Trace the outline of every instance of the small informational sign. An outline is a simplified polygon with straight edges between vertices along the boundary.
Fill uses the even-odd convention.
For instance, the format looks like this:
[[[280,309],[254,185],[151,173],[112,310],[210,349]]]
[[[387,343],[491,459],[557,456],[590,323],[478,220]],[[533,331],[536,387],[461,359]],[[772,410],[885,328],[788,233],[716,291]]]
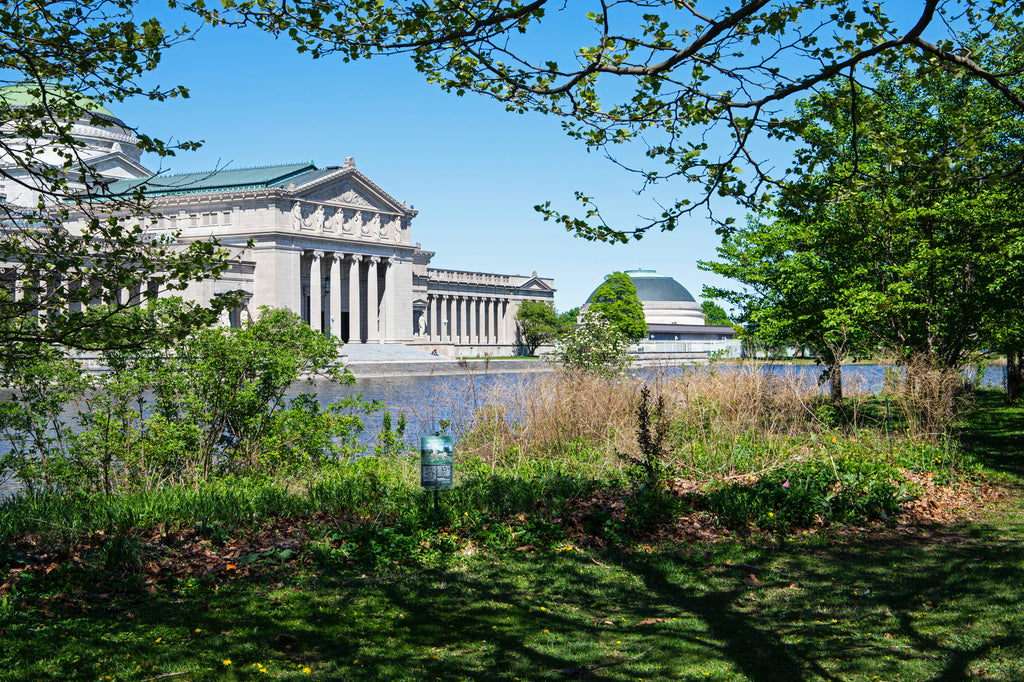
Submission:
[[[453,453],[452,438],[449,434],[420,437],[421,465],[421,485],[424,489],[431,490],[450,489],[453,485]]]

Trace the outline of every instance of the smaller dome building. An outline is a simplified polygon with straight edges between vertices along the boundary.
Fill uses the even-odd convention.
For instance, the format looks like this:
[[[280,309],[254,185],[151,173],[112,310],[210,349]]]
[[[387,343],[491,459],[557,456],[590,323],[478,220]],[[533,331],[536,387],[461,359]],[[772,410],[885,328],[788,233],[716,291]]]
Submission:
[[[647,328],[647,339],[636,346],[638,355],[660,360],[704,357],[713,352],[730,356],[739,354],[739,343],[734,340],[735,330],[730,326],[708,326],[701,305],[685,287],[673,278],[653,270],[638,269],[625,271],[635,286],[639,299],[643,306]],[[587,308],[597,289],[588,298],[583,308]]]
[[[673,278],[651,270],[638,269],[624,272],[636,286],[638,297],[643,305],[648,328],[652,325],[705,325],[705,316],[700,305],[688,290]]]
[[[38,177],[47,167],[67,178],[71,190],[82,190],[82,170],[87,168],[90,184],[111,180],[144,178],[153,175],[152,171],[142,165],[138,140],[129,126],[103,105],[84,95],[53,84],[47,91],[48,97],[76,107],[83,113],[77,120],[72,122],[68,131],[74,140],[74,146],[68,146],[48,137],[30,139],[17,137],[10,121],[5,124],[2,132],[5,144],[0,154],[0,167],[4,168],[0,181],[0,196],[5,203],[15,207],[34,209],[39,201],[40,189]],[[38,102],[39,85],[18,84],[0,87],[0,99],[3,111],[12,112],[33,106]],[[64,168],[67,158],[76,159],[72,168]]]

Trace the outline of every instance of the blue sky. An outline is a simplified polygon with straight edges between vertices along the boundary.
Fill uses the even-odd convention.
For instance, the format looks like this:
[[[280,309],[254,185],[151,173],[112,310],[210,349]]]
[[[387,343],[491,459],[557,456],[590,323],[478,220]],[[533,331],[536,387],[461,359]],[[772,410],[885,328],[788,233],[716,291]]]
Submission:
[[[413,223],[413,239],[435,253],[434,267],[553,277],[557,288],[556,307],[562,311],[581,304],[608,272],[642,267],[673,276],[699,298],[702,285],[724,281],[696,268],[697,260],[714,258],[718,240],[711,225],[699,215],[687,220],[672,233],[654,234],[626,245],[591,243],[569,235],[559,225],[544,222],[532,206],[550,200],[555,208],[578,214],[572,192],[580,190],[596,198],[612,225],[636,225],[638,215],[657,215],[656,198],[666,202],[695,191],[681,183],[637,197],[638,179],[564,135],[557,120],[539,115],[512,115],[496,102],[469,94],[461,98],[430,85],[403,56],[356,63],[298,55],[292,43],[256,32],[202,27],[194,41],[173,47],[151,77],[162,85],[188,86],[191,98],[160,103],[138,99],[110,106],[117,116],[148,134],[163,139],[205,140],[202,148],[163,162],[168,172],[189,172],[224,166],[238,168],[313,160],[318,166],[339,165],[350,155],[362,171],[392,195],[421,211]],[[155,169],[161,160],[152,158],[145,161]]]

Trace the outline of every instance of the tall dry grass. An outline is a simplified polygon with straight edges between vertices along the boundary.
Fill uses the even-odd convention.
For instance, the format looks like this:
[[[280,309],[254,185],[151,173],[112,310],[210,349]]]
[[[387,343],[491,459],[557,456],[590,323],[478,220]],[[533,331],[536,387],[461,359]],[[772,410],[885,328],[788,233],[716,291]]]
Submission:
[[[895,401],[901,421],[906,424],[906,429],[920,439],[931,441],[942,439],[954,429],[960,416],[969,403],[969,395],[963,374],[957,369],[936,366],[925,357],[918,356],[910,359],[905,366],[903,372],[889,372],[883,391]]]
[[[453,415],[461,411],[466,417],[456,429],[463,455],[478,456],[494,468],[526,468],[544,463],[559,463],[577,470],[607,471],[622,468],[622,455],[639,455],[636,430],[636,407],[641,387],[648,385],[654,400],[663,395],[669,424],[667,465],[693,477],[725,477],[765,471],[789,461],[836,456],[838,438],[855,441],[860,448],[881,454],[891,451],[891,433],[864,376],[849,375],[843,388],[846,398],[840,415],[811,373],[753,363],[735,365],[691,368],[685,371],[655,370],[636,377],[605,378],[564,372],[509,377],[473,388],[470,395],[437,396],[431,401]],[[954,378],[911,369],[906,372],[898,407],[909,430],[898,433],[900,439],[926,438],[930,432],[946,433],[956,405],[949,400]]]
[[[700,461],[699,468],[730,471],[750,468],[749,456],[776,456],[766,442],[801,435],[820,427],[817,407],[824,400],[815,382],[790,371],[766,371],[762,365],[749,364],[721,369],[699,368],[681,373],[655,369],[640,377],[607,378],[564,372],[516,377],[491,386],[487,394],[474,396],[478,407],[473,411],[462,436],[462,452],[478,456],[495,466],[520,466],[523,462],[564,461],[605,469],[621,467],[621,454],[638,455],[635,409],[641,387],[647,384],[654,398],[665,396],[667,418],[671,421],[670,444],[674,466],[685,469]]]

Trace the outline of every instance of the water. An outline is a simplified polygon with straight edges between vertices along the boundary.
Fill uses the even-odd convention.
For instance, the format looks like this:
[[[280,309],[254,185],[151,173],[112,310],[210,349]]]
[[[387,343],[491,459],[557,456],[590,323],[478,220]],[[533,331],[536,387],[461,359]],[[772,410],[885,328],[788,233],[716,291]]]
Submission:
[[[507,418],[516,419],[515,397],[530,388],[543,374],[473,372],[461,374],[358,379],[354,386],[321,385],[298,385],[290,393],[314,392],[322,406],[359,393],[367,400],[375,399],[384,403],[394,418],[404,413],[408,422],[406,434],[416,441],[420,435],[430,435],[437,429],[439,419],[451,421],[456,438],[462,435],[461,428],[467,424],[475,409],[484,406],[492,396],[497,396],[508,407]],[[888,365],[853,364],[842,367],[844,383],[848,390],[875,392],[881,390]],[[776,373],[792,373],[801,381],[816,381],[822,372],[822,366],[810,364],[764,364],[761,369]],[[634,370],[634,376],[672,376],[693,371],[704,371],[704,367],[657,368]],[[988,366],[980,385],[987,388],[1005,386],[1005,366]],[[368,442],[380,430],[381,414],[368,418],[364,441]],[[737,366],[723,365],[720,371],[735,371]]]
[[[409,444],[418,444],[418,437],[435,433],[442,419],[451,422],[451,432],[457,442],[470,422],[473,412],[494,400],[504,405],[506,419],[513,420],[519,417],[516,411],[517,397],[535,389],[534,385],[545,373],[466,372],[459,374],[361,378],[353,385],[340,385],[321,382],[302,382],[289,389],[288,397],[303,393],[313,393],[320,404],[325,406],[359,394],[366,400],[377,400],[383,403],[395,422],[403,414],[407,421],[405,436]],[[886,366],[872,365],[850,365],[843,368],[844,384],[848,390],[877,391],[882,388]],[[816,381],[823,369],[816,365],[764,364],[761,370],[779,373],[791,372],[800,381]],[[360,439],[367,450],[371,449],[381,428],[383,411],[363,418],[367,425]],[[983,387],[1005,387],[1005,366],[989,366],[981,383]],[[671,376],[690,371],[703,371],[703,368],[676,367],[633,370],[636,376]],[[15,490],[14,483],[0,481],[0,499]],[[76,414],[73,406],[69,406],[62,415],[69,423],[74,423]],[[722,365],[721,372],[737,371],[734,366]],[[7,449],[7,443],[0,440],[0,453]],[[0,399],[9,399],[10,393],[2,390]]]

